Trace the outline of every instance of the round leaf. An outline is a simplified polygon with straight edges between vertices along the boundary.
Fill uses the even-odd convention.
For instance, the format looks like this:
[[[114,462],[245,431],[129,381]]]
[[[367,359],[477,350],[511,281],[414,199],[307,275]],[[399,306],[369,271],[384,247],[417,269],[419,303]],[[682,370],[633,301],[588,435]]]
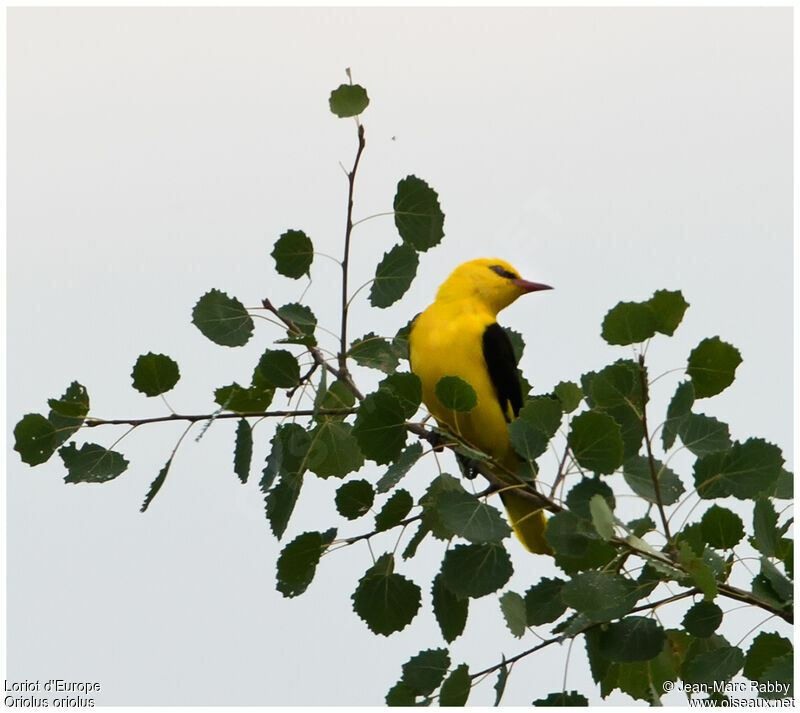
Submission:
[[[657,290],[647,303],[650,307],[656,316],[657,322],[657,331],[668,336],[672,336],[682,320],[685,312],[689,305],[685,300],[681,292],[677,291]]]
[[[360,405],[352,432],[365,456],[379,464],[385,464],[396,460],[402,451],[406,441],[405,414],[401,403],[395,396],[385,391],[378,391],[367,396]]]
[[[722,621],[723,613],[719,606],[712,602],[705,601],[701,601],[694,604],[687,612],[683,620],[683,625],[688,632],[694,636],[705,638],[711,636],[719,626]]]
[[[576,484],[569,492],[566,498],[568,509],[583,518],[589,520],[591,519],[590,502],[594,495],[600,495],[605,499],[608,504],[609,508],[613,511],[616,506],[615,498],[612,490],[607,484],[598,478],[585,478]]]
[[[312,242],[303,231],[295,230],[288,230],[279,237],[275,244],[271,254],[275,261],[277,272],[285,276],[296,279],[306,275],[310,275],[310,267],[312,263],[314,250]]]
[[[709,454],[697,459],[694,468],[694,477],[697,491],[701,498],[709,499],[725,497],[731,495],[739,499],[754,499],[774,486],[780,474],[784,460],[780,448],[759,438],[751,438],[743,443],[734,443],[730,450]]]
[[[252,334],[254,327],[253,320],[241,302],[216,289],[212,289],[200,298],[193,310],[192,323],[209,339],[219,345],[232,347],[237,346],[242,346],[248,342]]]
[[[375,527],[376,531],[383,531],[395,527],[406,517],[413,506],[413,499],[410,493],[404,489],[398,489],[389,499],[375,518]]]
[[[650,305],[645,303],[620,302],[607,313],[603,320],[601,336],[610,344],[619,345],[626,345],[643,342],[656,334],[658,322],[656,315]]]
[[[14,429],[15,443],[14,449],[19,452],[22,461],[32,466],[46,462],[54,453],[56,446],[55,440],[56,430],[52,423],[42,415],[37,413],[32,413],[24,416],[16,425]]]
[[[391,374],[395,371],[399,363],[398,357],[387,341],[371,332],[354,342],[351,346],[348,355],[352,358],[361,366],[372,368]]]
[[[740,353],[736,348],[716,337],[703,340],[690,354],[686,370],[692,381],[696,398],[703,398],[713,396],[721,392],[734,381],[736,368],[742,361]]]
[[[464,706],[468,698],[471,686],[471,678],[466,664],[461,664],[451,673],[441,686],[439,700],[439,706]]]
[[[496,591],[504,586],[514,571],[509,555],[503,546],[498,544],[471,544],[469,545],[458,545],[446,552],[441,571],[445,586],[456,596],[478,598]]]
[[[527,625],[534,626],[552,622],[559,618],[565,610],[566,606],[561,597],[561,590],[565,582],[559,579],[542,578],[537,584],[529,588],[525,595]]]
[[[167,355],[151,353],[139,356],[132,371],[133,387],[149,397],[156,396],[167,392],[175,386],[180,377],[178,364]]]
[[[332,113],[341,118],[353,117],[362,113],[367,107],[369,103],[369,99],[365,88],[359,85],[347,84],[342,84],[336,89],[332,91],[329,100],[329,106]]]
[[[622,464],[623,456],[623,445],[620,427],[612,417],[603,413],[589,411],[578,415],[572,419],[568,441],[573,454],[580,465],[597,473],[608,474],[612,473]]]
[[[419,609],[421,602],[421,592],[418,586],[404,577],[393,572],[395,562],[391,554],[385,554],[370,568],[360,580],[357,588],[352,597],[354,611],[364,620],[370,630],[377,634],[388,636],[403,629],[412,621]]]
[[[511,534],[511,529],[506,521],[497,509],[471,494],[463,491],[446,491],[437,496],[435,504],[440,519],[452,532],[474,543],[499,542]]]
[[[336,534],[336,529],[331,529],[324,533],[316,532],[307,532],[297,537],[283,548],[277,562],[277,590],[287,597],[295,597],[305,592],[313,579],[317,565],[323,552],[333,540]]]
[[[460,599],[447,588],[440,572],[434,579],[432,589],[432,602],[434,614],[444,639],[449,643],[456,639],[463,632],[468,615],[468,606],[469,602],[468,598]]]
[[[466,412],[472,410],[477,404],[477,394],[471,385],[459,377],[455,376],[444,376],[437,383],[435,389],[436,396],[445,408],[461,412]]]
[[[258,368],[267,385],[282,388],[290,388],[299,384],[300,376],[299,364],[293,355],[285,350],[266,350],[259,361]]]
[[[450,666],[450,659],[446,649],[428,649],[421,652],[412,658],[402,666],[403,675],[401,681],[407,685],[415,694],[423,696],[430,695],[442,682]]]
[[[344,484],[337,489],[335,499],[336,506],[339,513],[346,518],[353,520],[365,514],[371,507],[374,500],[374,492],[371,485],[367,481],[359,479]]]
[[[578,407],[583,398],[583,390],[576,383],[569,381],[561,381],[554,389],[553,393],[560,400],[563,413],[570,413]]]
[[[400,402],[403,408],[406,418],[410,418],[414,416],[421,402],[422,392],[420,379],[416,374],[410,373],[403,372],[390,375],[381,381],[379,385],[379,389],[387,391],[395,396]]]
[[[69,483],[88,482],[96,483],[105,482],[118,476],[128,467],[128,461],[119,453],[93,443],[86,443],[78,450],[74,442],[59,449],[59,454],[68,470],[68,474],[65,478],[65,482]]]
[[[437,193],[423,180],[410,174],[398,183],[394,201],[395,223],[402,240],[418,251],[426,251],[439,243],[444,235],[443,229],[444,215],[440,207]]]
[[[744,526],[738,515],[725,508],[715,505],[705,512],[701,521],[701,530],[704,541],[713,547],[721,549],[728,549],[739,543],[744,535]]]
[[[599,650],[608,660],[624,663],[630,663],[640,661],[648,661],[659,655],[666,639],[666,635],[663,629],[654,619],[638,616],[629,616],[617,622],[611,623],[601,634],[599,640]]]

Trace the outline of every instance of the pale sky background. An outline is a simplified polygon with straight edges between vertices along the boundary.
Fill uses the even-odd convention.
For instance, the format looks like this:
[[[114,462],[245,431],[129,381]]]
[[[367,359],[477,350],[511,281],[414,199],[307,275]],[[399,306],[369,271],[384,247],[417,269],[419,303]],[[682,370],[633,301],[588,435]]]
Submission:
[[[243,488],[232,471],[234,421],[214,424],[199,444],[187,437],[163,489],[144,516],[137,509],[184,426],[154,425],[129,434],[117,447],[132,461],[127,473],[106,485],[65,486],[60,458],[33,470],[18,460],[10,430],[23,414],[45,410],[74,378],[87,385],[96,417],[165,415],[165,404],[132,390],[129,375],[139,353],[166,352],[180,363],[182,380],[166,398],[179,413],[211,412],[213,388],[249,377],[258,358],[279,332],[262,320],[244,349],[217,348],[189,323],[197,297],[215,286],[254,306],[268,295],[277,305],[298,299],[306,285],[273,274],[272,243],[287,228],[303,228],[320,251],[340,256],[347,186],[340,164],[352,165],[355,125],[330,115],[326,100],[350,67],[373,101],[363,116],[367,139],[356,195],[356,218],[391,209],[396,181],[413,172],[437,189],[446,218],[444,242],[421,257],[419,276],[406,298],[386,311],[371,309],[364,290],[352,309],[352,338],[370,331],[391,334],[431,301],[436,287],[459,262],[479,256],[505,257],[528,278],[556,286],[554,291],[522,299],[500,316],[528,340],[523,367],[538,392],[631,353],[600,340],[602,315],[619,300],[645,300],[657,288],[680,289],[692,305],[674,339],[656,337],[647,352],[652,375],[681,366],[701,338],[717,335],[739,347],[744,359],[732,388],[696,409],[729,422],[733,438],[760,436],[781,446],[792,470],[792,9],[46,9],[8,10],[8,680],[61,678],[102,682],[102,704],[380,705],[410,655],[445,644],[430,613],[429,589],[444,545],[428,538],[415,559],[397,569],[423,587],[423,610],[409,627],[388,639],[371,634],[351,609],[350,595],[372,559],[366,546],[355,546],[325,557],[307,594],[287,601],[275,589],[275,562],[281,546],[306,529],[324,529],[336,522],[332,495],[339,482],[309,477],[282,544],[269,531],[258,486],[272,426],[258,426],[251,479]],[[535,644],[531,634],[518,642],[503,629],[496,595],[471,602],[467,632],[450,647],[452,661],[480,670]],[[568,646],[554,646],[519,663],[509,680],[504,703],[522,705],[561,688]],[[378,258],[398,241],[391,218],[375,218],[355,230],[351,285],[370,279]],[[339,266],[318,256],[306,300],[326,328],[338,329]],[[516,570],[507,588],[522,592],[541,576],[563,576],[546,558],[529,556],[508,540]],[[581,637],[572,648],[566,686],[602,702],[589,675]],[[722,624],[732,644],[765,617],[739,608]],[[681,376],[677,371],[655,384],[651,412],[656,423]],[[425,458],[404,484],[419,494],[435,469]],[[469,702],[491,705],[495,676],[474,689]],[[109,446],[125,429],[106,427],[85,435]],[[371,516],[341,528],[342,536],[371,530]],[[378,372],[358,372],[365,392],[377,382]],[[368,463],[359,476],[375,481],[384,470]],[[663,620],[677,624],[686,607],[678,604]],[[772,619],[762,628],[787,634],[789,627]],[[675,459],[689,486],[690,460]],[[605,703],[632,703],[617,691]]]

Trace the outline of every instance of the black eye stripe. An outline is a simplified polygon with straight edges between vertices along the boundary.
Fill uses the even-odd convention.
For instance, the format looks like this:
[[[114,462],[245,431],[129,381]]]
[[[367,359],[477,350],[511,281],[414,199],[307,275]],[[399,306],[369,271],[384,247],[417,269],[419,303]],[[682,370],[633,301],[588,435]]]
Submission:
[[[518,279],[518,276],[514,273],[504,268],[500,265],[493,265],[488,269],[490,269],[502,277],[510,279]]]

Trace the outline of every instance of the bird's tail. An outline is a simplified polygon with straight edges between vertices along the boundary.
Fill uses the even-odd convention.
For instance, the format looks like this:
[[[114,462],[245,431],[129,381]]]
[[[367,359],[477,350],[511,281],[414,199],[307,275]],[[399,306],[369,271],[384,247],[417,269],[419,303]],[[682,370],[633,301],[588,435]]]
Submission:
[[[547,523],[543,510],[533,506],[530,500],[516,494],[511,490],[507,490],[500,493],[514,531],[518,538],[529,552],[540,554],[554,554],[547,541],[545,535]]]

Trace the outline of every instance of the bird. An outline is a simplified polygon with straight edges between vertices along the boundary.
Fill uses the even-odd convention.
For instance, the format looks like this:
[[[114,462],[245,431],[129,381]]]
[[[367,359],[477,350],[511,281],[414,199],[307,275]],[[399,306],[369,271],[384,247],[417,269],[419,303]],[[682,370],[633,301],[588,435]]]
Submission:
[[[551,289],[549,285],[524,280],[508,262],[494,258],[480,258],[460,264],[439,288],[433,303],[414,318],[408,336],[410,366],[421,382],[423,403],[439,425],[460,437],[466,443],[489,455],[505,469],[516,473],[521,461],[510,444],[508,425],[518,414],[524,401],[512,345],[507,333],[496,321],[498,313],[524,294]],[[509,489],[499,492],[515,534],[528,551],[539,554],[553,554],[545,538],[546,522],[545,513],[528,499]],[[436,386],[441,378],[454,375],[471,385],[477,396],[477,404],[469,411],[455,411],[444,406],[436,395]],[[500,477],[509,481],[509,476],[498,469]]]

